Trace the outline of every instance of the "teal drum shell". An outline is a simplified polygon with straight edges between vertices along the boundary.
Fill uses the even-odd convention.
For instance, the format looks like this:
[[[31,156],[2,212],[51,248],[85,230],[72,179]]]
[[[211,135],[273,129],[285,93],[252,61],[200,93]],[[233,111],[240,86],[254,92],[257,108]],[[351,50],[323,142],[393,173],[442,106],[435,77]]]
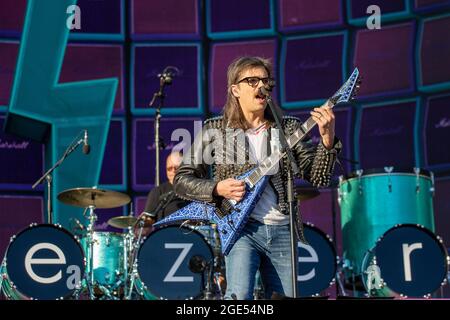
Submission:
[[[433,205],[434,182],[433,173],[417,169],[397,171],[393,171],[392,168],[365,170],[361,175],[361,171],[353,173],[346,178],[341,177],[339,185],[339,195],[338,199],[341,211],[341,221],[343,248],[343,258],[347,265],[351,266],[352,274],[359,276],[361,272],[361,266],[366,252],[373,248],[380,237],[391,228],[398,224],[418,224],[435,231]]]

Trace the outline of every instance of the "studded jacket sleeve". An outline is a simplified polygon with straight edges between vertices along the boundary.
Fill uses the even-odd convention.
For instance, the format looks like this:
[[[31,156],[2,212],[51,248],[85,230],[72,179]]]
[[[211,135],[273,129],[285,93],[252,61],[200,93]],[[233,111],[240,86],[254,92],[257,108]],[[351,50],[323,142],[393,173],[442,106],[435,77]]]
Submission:
[[[194,142],[186,154],[183,155],[183,160],[174,178],[174,189],[176,194],[183,199],[207,202],[213,204],[217,202],[219,199],[212,194],[218,182],[209,177],[209,167],[212,161],[211,157],[207,155],[209,148],[212,148],[210,130],[211,128],[206,124],[203,128],[202,132],[196,136]]]

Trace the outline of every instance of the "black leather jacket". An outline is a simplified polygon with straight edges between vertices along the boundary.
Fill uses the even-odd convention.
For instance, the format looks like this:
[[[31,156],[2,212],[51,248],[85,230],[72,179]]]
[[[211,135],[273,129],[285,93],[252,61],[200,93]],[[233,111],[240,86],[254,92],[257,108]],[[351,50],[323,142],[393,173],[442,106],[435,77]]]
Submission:
[[[234,146],[233,156],[238,155],[245,156],[244,164],[227,163],[223,160],[225,143],[219,141],[217,134],[225,135],[226,126],[221,116],[205,120],[201,136],[197,136],[188,153],[184,155],[183,160],[174,178],[174,189],[177,194],[184,199],[201,201],[213,204],[220,210],[223,198],[212,194],[218,182],[228,178],[234,178],[256,166],[248,160],[248,150],[235,135],[232,142],[226,141],[227,153],[230,145]],[[310,140],[302,140],[293,148],[295,160],[300,173],[299,177],[308,181],[318,187],[325,187],[329,185],[337,156],[342,146],[340,141],[336,138],[334,142],[334,147],[329,151],[321,144],[313,145]],[[270,178],[269,182],[273,187],[278,198],[281,213],[288,214],[288,207],[286,189],[287,174],[285,168],[287,163],[285,158],[280,164],[280,170]],[[282,126],[287,138],[296,131],[302,123],[297,117],[284,116]],[[302,220],[299,213],[298,226],[299,239],[305,242],[303,233]],[[205,155],[210,155],[210,159],[205,159]]]

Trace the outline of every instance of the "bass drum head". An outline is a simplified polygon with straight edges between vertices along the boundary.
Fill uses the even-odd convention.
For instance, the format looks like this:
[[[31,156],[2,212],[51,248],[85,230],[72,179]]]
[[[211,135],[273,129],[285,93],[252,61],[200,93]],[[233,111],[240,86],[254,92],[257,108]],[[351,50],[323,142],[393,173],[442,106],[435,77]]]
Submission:
[[[310,224],[304,224],[304,235],[309,244],[307,245],[298,241],[298,275],[297,279],[299,297],[308,297],[318,295],[324,290],[331,286],[334,282],[337,268],[337,255],[331,239],[328,235],[316,227]]]
[[[47,224],[32,225],[15,236],[7,249],[5,273],[7,277],[6,282],[3,287],[7,289],[12,299],[31,299],[48,300],[68,298],[72,296],[76,290],[80,289],[84,273],[85,265],[83,249],[76,238],[66,230],[59,226]]]
[[[213,264],[213,253],[211,247],[200,233],[194,230],[178,226],[169,226],[157,230],[152,233],[145,239],[138,252],[138,272],[141,284],[144,288],[145,293],[144,296],[173,300],[194,299],[200,297],[203,293],[205,284],[202,269],[204,270],[207,264]]]

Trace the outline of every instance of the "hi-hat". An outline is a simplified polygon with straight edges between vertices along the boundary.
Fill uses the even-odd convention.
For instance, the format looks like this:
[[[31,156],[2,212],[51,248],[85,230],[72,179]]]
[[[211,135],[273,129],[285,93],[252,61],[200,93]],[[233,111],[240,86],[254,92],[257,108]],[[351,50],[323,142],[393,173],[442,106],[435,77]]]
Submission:
[[[300,201],[308,200],[316,197],[321,194],[320,193],[317,188],[304,188],[298,187],[296,188],[297,198]]]
[[[75,188],[73,189],[69,189],[62,192],[58,195],[58,200],[66,204],[78,207],[87,208],[93,206],[93,207],[103,209],[119,207],[125,205],[131,201],[131,198],[126,194],[114,191],[105,190],[93,188]]]

